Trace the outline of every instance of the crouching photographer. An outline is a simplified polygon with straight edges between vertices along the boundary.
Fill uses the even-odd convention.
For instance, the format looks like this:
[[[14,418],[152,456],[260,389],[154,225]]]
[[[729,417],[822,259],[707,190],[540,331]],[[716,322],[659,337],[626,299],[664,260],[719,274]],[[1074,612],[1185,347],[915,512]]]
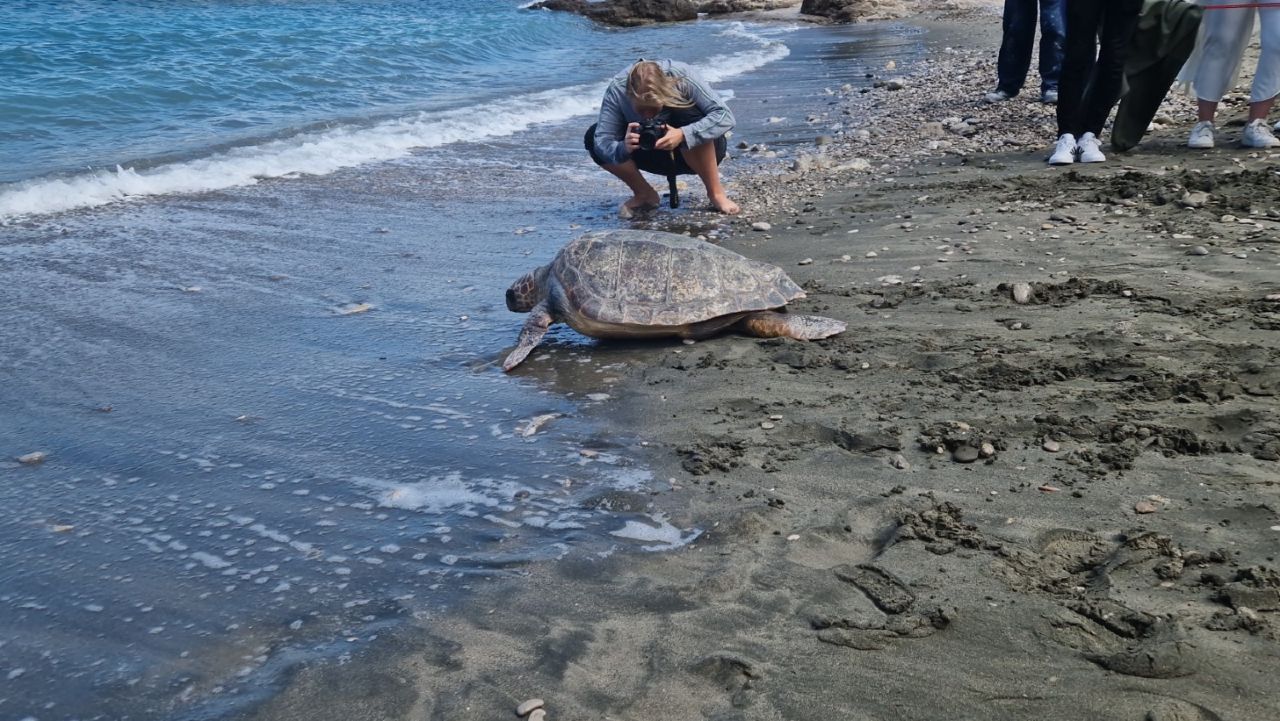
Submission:
[[[664,175],[670,181],[672,208],[678,205],[674,176],[684,174],[697,174],[705,187],[710,202],[720,213],[737,214],[740,207],[728,197],[720,181],[719,166],[725,156],[727,141],[725,136],[734,124],[734,117],[721,98],[685,64],[669,60],[655,61],[641,60],[613,79],[605,91],[598,121],[587,130],[584,143],[593,160],[625,183],[634,194],[620,207],[620,216],[630,217],[636,212],[657,208],[660,195],[645,179],[641,171]]]

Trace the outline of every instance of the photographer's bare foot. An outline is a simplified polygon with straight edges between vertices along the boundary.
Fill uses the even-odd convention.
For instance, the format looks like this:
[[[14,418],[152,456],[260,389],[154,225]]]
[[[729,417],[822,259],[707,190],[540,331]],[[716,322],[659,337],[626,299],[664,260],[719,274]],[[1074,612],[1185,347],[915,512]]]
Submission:
[[[658,208],[660,203],[660,197],[655,191],[651,195],[647,194],[642,196],[634,196],[623,203],[619,209],[619,217],[623,219],[629,219],[638,214],[644,213]]]
[[[713,206],[719,212],[729,215],[735,215],[740,213],[740,206],[730,199],[725,195],[713,196],[710,199]]]

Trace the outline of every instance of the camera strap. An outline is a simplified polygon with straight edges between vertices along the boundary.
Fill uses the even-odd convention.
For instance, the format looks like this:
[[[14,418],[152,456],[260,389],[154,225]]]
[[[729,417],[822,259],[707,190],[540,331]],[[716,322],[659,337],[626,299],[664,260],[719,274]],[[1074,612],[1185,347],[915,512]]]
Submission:
[[[672,171],[667,176],[669,191],[669,204],[672,209],[678,208],[680,203],[677,184],[677,176],[674,171],[676,164],[676,156],[675,151],[670,151],[671,161],[670,167]]]

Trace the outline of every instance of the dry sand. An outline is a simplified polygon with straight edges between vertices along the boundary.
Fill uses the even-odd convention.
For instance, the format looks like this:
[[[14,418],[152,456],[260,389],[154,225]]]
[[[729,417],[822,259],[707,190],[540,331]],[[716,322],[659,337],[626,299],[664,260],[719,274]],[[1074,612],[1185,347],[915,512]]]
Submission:
[[[990,107],[975,101],[993,80],[999,16],[989,12],[925,17],[934,51],[920,66],[897,68],[905,88],[846,94],[835,112],[872,132],[813,147],[807,171],[737,179],[735,191],[747,212],[722,239],[725,246],[780,265],[811,292],[795,309],[849,320],[846,334],[817,343],[725,337],[689,346],[599,347],[603,360],[627,368],[611,420],[623,436],[649,441],[646,453],[672,490],[628,501],[665,511],[677,525],[706,529],[699,541],[676,552],[566,561],[532,568],[528,579],[492,585],[456,613],[381,639],[353,662],[309,668],[253,716],[264,719],[502,719],[527,697],[544,698],[550,721],[618,719],[1042,719],[1263,720],[1280,718],[1280,414],[1280,302],[1266,297],[1280,292],[1280,156],[1228,148],[1196,153],[1180,147],[1193,118],[1184,99],[1170,101],[1168,124],[1135,152],[1098,165],[1051,170],[1042,161],[1052,135],[1051,110],[1025,99]],[[1029,284],[1030,302],[1014,302],[1013,283]]]

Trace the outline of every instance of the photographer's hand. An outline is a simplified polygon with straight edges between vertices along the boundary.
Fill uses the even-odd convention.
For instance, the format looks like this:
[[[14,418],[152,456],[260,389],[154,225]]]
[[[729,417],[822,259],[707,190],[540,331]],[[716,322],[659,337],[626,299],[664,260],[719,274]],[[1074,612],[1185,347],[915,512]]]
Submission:
[[[640,145],[639,127],[639,123],[632,122],[628,124],[626,133],[624,137],[624,144],[629,154],[636,152]]]
[[[659,150],[669,151],[673,151],[677,149],[684,143],[685,139],[683,132],[680,128],[666,124],[666,132],[664,136],[655,142],[655,148]]]

